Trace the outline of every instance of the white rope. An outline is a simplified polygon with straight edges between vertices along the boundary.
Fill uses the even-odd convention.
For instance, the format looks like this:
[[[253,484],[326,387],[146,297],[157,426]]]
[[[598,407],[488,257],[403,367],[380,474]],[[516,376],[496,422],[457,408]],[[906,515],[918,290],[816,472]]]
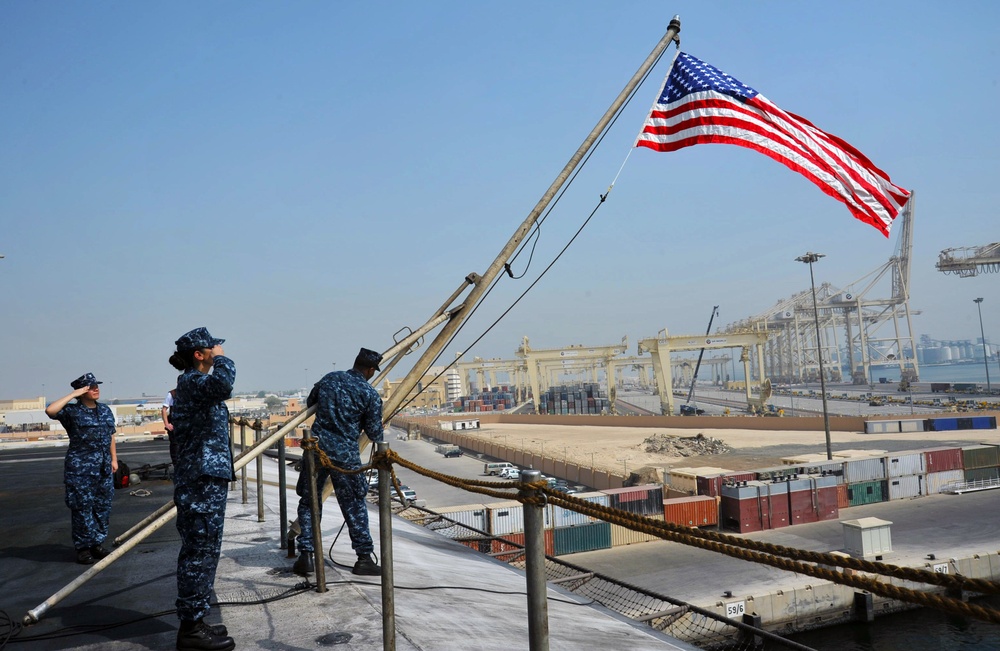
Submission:
[[[645,116],[649,116],[662,94],[673,67],[680,52],[679,46],[678,46],[668,68],[662,84],[659,91],[655,97],[649,111],[646,112]],[[635,149],[639,139],[638,134],[633,144],[629,149],[617,173],[608,188],[604,196],[606,198],[610,193],[622,172],[631,154]]]

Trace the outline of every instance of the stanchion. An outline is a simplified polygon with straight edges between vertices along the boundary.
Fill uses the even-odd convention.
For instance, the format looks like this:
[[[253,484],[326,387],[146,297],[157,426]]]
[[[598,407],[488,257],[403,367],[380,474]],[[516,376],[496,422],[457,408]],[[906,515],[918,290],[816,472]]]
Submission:
[[[396,647],[395,641],[394,582],[392,544],[392,537],[391,480],[389,471],[379,467],[378,474],[379,511],[381,567],[381,589],[383,633],[383,651],[394,651]],[[388,442],[379,442],[376,450],[381,454],[385,454],[389,448]]]
[[[322,593],[327,591],[325,580],[325,565],[324,560],[321,528],[321,505],[317,495],[316,474],[316,455],[313,449],[305,449],[303,456],[303,470],[306,474],[310,497],[310,508],[312,516],[313,550],[312,554],[317,584],[317,592]],[[303,442],[314,441],[310,433],[306,433],[303,438]]]
[[[241,469],[240,476],[242,495],[242,504],[248,504],[247,472],[245,464]],[[240,442],[239,442],[241,454],[245,448],[246,441],[245,434],[245,419],[241,418],[240,421]]]
[[[280,537],[280,548],[285,550],[288,546],[287,542],[288,528],[287,486],[286,477],[286,459],[285,440],[283,436],[278,442],[278,467],[279,501]]]
[[[263,489],[264,485],[263,474],[263,455],[256,456],[256,470],[257,508],[258,522],[264,522],[264,500]],[[253,424],[255,445],[259,443],[261,438],[261,423],[258,418]]]
[[[544,507],[536,504],[524,504],[525,553],[529,639],[529,650],[534,651],[549,651],[549,636],[547,606],[547,588],[545,570]],[[541,473],[537,470],[521,471],[520,480],[523,485],[539,481]]]

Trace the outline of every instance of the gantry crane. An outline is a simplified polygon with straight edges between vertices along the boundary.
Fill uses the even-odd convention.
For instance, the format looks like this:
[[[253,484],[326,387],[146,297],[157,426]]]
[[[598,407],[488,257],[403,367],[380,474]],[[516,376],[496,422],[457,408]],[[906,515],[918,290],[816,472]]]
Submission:
[[[941,251],[936,267],[940,271],[946,274],[954,274],[960,277],[972,277],[982,273],[995,273],[1000,272],[1000,243],[994,243],[983,246],[977,247],[952,248]]]
[[[760,409],[770,394],[770,383],[764,375],[764,359],[763,346],[767,342],[769,334],[765,328],[747,330],[743,332],[704,336],[692,335],[670,336],[664,328],[656,337],[641,340],[638,345],[639,356],[648,351],[652,356],[653,366],[663,415],[673,415],[672,369],[671,352],[689,350],[729,348],[737,347],[742,349],[741,360],[744,366],[746,382],[745,387],[748,409],[753,410]],[[757,356],[758,381],[760,393],[755,399],[752,392],[749,348],[754,346]]]
[[[576,346],[554,349],[535,350],[530,347],[528,337],[523,337],[522,344],[516,351],[517,356],[524,359],[527,369],[528,381],[531,387],[534,402],[535,412],[540,413],[540,397],[539,368],[540,364],[546,364],[554,362],[560,364],[565,360],[599,360],[604,362],[607,369],[608,379],[608,398],[612,413],[614,408],[615,394],[615,388],[614,367],[607,363],[612,359],[625,353],[628,345],[627,337],[623,337],[622,342],[617,345],[592,347]]]

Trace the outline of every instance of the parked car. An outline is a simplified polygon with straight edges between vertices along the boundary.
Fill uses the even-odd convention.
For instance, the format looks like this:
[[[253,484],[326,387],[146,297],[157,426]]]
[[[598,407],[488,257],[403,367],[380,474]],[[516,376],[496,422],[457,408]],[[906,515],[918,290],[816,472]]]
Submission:
[[[499,476],[504,479],[512,480],[516,480],[520,478],[520,469],[516,468],[505,468],[500,471]]]
[[[463,456],[462,451],[457,449],[450,449],[445,452],[443,456],[446,458],[454,458]]]
[[[408,502],[411,502],[417,499],[417,495],[415,491],[411,488],[405,485],[401,485],[400,490],[404,499]],[[398,495],[393,491],[394,495],[394,499],[398,499]]]

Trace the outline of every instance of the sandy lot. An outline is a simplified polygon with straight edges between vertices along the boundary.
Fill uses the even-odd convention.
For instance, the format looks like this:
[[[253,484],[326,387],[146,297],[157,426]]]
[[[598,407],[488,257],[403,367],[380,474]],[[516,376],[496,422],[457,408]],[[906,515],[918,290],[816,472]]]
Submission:
[[[557,459],[619,472],[627,468],[630,472],[644,466],[680,468],[687,467],[719,467],[731,470],[745,470],[781,465],[780,457],[810,453],[825,454],[825,433],[778,430],[765,431],[730,429],[702,430],[704,436],[722,440],[733,448],[732,453],[686,457],[678,457],[645,451],[644,441],[656,433],[684,437],[696,436],[700,431],[688,429],[502,424],[486,424],[479,430],[468,430],[462,433]],[[858,432],[831,432],[831,447],[834,452],[847,449],[884,450],[895,452],[942,446],[961,446],[982,443],[1000,444],[1000,432],[996,430],[967,430],[947,432],[913,432],[897,434],[866,434]]]

